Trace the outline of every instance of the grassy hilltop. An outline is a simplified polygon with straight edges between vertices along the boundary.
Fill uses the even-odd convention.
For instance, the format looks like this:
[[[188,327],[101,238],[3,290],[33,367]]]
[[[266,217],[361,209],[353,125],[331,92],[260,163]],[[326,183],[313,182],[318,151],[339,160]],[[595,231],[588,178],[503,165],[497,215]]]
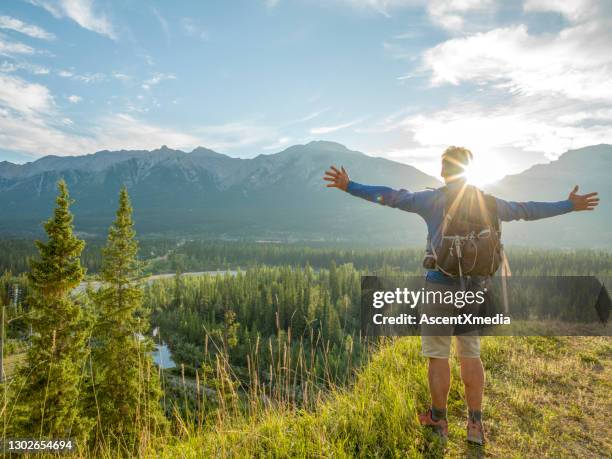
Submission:
[[[606,337],[483,337],[482,356],[486,371],[485,411],[488,442],[485,448],[467,446],[465,439],[465,407],[457,362],[452,362],[453,381],[449,399],[449,441],[445,449],[417,424],[417,413],[426,409],[428,404],[426,361],[420,355],[420,344],[418,336],[387,341],[372,357],[370,361],[359,373],[350,387],[335,389],[315,402],[312,410],[272,407],[250,398],[253,408],[250,416],[232,409],[231,403],[218,413],[217,422],[200,429],[187,419],[174,419],[179,431],[169,437],[153,436],[139,455],[143,457],[186,458],[219,457],[547,457],[611,457],[612,451],[609,418],[612,406],[609,395],[612,388],[612,342]],[[81,449],[77,457],[124,457],[124,451],[104,447],[96,452]]]
[[[231,418],[220,420],[215,432],[184,431],[184,437],[147,452],[149,456],[178,457],[427,457],[490,457],[610,457],[612,450],[609,422],[610,405],[612,344],[608,338],[591,338],[483,337],[483,359],[487,374],[485,410],[489,441],[485,448],[468,447],[465,441],[465,408],[457,363],[452,366],[453,379],[449,402],[450,440],[445,450],[418,425],[416,413],[425,409],[428,401],[425,360],[419,355],[420,347],[418,338],[402,338],[384,345],[361,372],[351,388],[334,391],[327,399],[319,401],[313,412],[272,409],[264,409],[251,418]]]

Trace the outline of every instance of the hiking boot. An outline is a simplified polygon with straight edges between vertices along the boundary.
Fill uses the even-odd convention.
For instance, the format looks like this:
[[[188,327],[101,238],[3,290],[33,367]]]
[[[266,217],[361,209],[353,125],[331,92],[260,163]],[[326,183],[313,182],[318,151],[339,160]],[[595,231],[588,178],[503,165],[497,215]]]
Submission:
[[[426,426],[432,427],[433,431],[438,435],[443,442],[446,442],[448,438],[448,424],[447,420],[443,419],[437,420],[433,420],[431,408],[425,413],[419,415],[419,421],[421,425]]]
[[[485,434],[482,422],[477,421],[473,421],[468,418],[467,427],[467,441],[474,444],[483,446],[485,442]]]

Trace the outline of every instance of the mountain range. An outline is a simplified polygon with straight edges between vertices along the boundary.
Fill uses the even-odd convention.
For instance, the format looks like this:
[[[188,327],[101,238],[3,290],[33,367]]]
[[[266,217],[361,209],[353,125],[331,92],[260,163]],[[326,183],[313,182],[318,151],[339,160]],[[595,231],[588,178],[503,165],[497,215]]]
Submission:
[[[80,234],[87,237],[103,236],[114,216],[119,188],[125,184],[130,192],[138,233],[144,236],[200,237],[230,239],[334,242],[355,241],[396,245],[424,244],[426,235],[425,226],[418,216],[374,205],[324,187],[321,179],[325,169],[332,164],[344,165],[355,181],[414,190],[441,186],[439,180],[411,166],[353,151],[337,143],[317,141],[302,145],[296,145],[278,153],[246,159],[234,158],[199,146],[189,153],[164,147],[151,151],[104,151],[82,156],[47,156],[23,165],[0,161],[0,236],[38,236],[41,232],[41,222],[49,216],[53,205],[57,180],[64,177],[74,200],[75,225]],[[610,247],[612,240],[610,228],[610,172],[612,164],[612,145],[597,145],[567,152],[554,162],[535,166],[519,174],[508,176],[486,189],[501,198],[515,200],[564,200],[575,183],[585,191],[597,190],[602,196],[602,204],[597,211],[570,215],[539,222],[504,224],[505,241],[510,244],[570,247]]]

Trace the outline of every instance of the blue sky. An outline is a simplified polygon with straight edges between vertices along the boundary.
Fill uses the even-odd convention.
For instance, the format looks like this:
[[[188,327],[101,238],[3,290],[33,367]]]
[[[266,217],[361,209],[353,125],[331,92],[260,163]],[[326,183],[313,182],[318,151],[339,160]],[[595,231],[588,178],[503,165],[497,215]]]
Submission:
[[[612,8],[609,2],[533,0],[511,2],[490,0],[268,0],[199,1],[5,0],[0,6],[0,159],[23,163],[47,154],[68,155],[83,154],[105,149],[152,149],[164,144],[189,151],[199,144],[233,156],[250,157],[317,139],[333,140],[363,152],[412,164],[436,174],[439,152],[452,143],[472,148],[483,171],[494,172],[491,177],[519,171],[535,163],[553,159],[568,149],[603,142],[612,143],[612,54],[607,50],[612,40]]]

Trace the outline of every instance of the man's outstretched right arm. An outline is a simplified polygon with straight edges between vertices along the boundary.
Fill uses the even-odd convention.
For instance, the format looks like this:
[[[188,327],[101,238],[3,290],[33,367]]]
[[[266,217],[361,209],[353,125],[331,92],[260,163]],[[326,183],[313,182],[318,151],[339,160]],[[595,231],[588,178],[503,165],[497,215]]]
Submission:
[[[421,213],[423,205],[423,192],[419,193],[414,193],[403,189],[399,190],[384,186],[375,186],[359,184],[350,180],[346,171],[342,166],[339,170],[332,165],[329,170],[325,172],[324,180],[330,182],[326,187],[335,187],[347,192],[352,195],[372,202],[410,212]]]

